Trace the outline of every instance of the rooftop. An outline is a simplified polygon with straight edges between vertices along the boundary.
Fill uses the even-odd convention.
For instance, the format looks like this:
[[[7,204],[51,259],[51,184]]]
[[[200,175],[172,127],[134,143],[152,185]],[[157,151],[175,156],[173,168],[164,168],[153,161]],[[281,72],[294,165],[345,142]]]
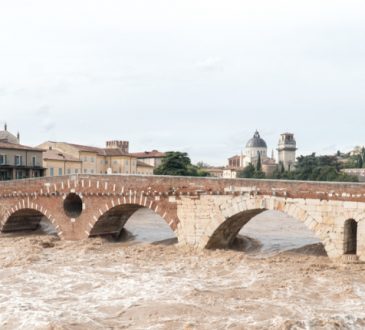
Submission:
[[[79,150],[79,151],[95,153],[101,156],[133,156],[132,154],[124,152],[121,148],[102,148],[77,144],[65,142],[61,142],[67,145],[71,146]],[[53,141],[48,141],[51,142],[55,142]]]
[[[165,157],[166,154],[157,150],[151,150],[153,151],[148,151],[132,153],[130,154],[138,158],[161,158]]]
[[[143,167],[154,168],[154,166],[147,164],[141,161],[137,160],[137,166]]]
[[[51,149],[44,151],[43,158],[45,160],[57,160],[64,161],[77,162],[81,162],[80,160],[70,155],[66,154],[63,153],[57,150]]]
[[[249,140],[246,145],[246,148],[267,148],[267,144],[266,143],[260,136],[259,131],[258,133],[257,129],[252,139]]]
[[[7,130],[7,124],[4,125],[4,130],[2,131],[0,131],[0,141],[2,142],[6,142],[14,144],[19,144],[19,132],[17,137],[11,133]]]
[[[0,140],[0,149],[18,150],[29,151],[33,151],[44,152],[44,150],[43,149],[31,147],[23,145],[17,143],[13,143],[7,142],[4,140]]]

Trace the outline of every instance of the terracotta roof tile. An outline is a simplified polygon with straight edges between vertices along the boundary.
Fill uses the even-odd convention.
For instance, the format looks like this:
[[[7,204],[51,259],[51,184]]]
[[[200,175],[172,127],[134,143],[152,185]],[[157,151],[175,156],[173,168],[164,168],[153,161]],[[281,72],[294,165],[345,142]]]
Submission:
[[[3,141],[0,141],[0,148],[3,149],[23,150],[26,151],[37,151],[41,152],[45,151],[43,149],[26,146],[19,144],[15,144]]]
[[[75,162],[81,162],[80,160],[70,155],[66,154],[63,153],[57,150],[51,149],[53,150],[48,150],[44,152],[43,157],[44,160],[57,160]]]
[[[164,152],[160,152],[156,150],[151,150],[153,151],[147,151],[141,152],[131,153],[132,155],[138,158],[161,158],[165,157],[166,154]]]

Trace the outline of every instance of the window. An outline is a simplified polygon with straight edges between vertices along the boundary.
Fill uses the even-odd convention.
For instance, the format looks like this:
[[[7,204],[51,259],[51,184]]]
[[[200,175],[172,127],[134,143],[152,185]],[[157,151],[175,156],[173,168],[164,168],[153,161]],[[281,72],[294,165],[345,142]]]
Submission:
[[[36,165],[36,157],[34,156],[32,156],[32,166],[35,167]]]
[[[14,162],[16,166],[18,166],[22,165],[22,156],[16,155],[14,158]]]
[[[116,161],[115,159],[113,162],[114,165],[117,165],[118,163],[117,159]]]
[[[84,173],[87,173],[87,169],[84,169]]]
[[[94,174],[94,170],[92,168],[90,172],[92,174]]]
[[[129,161],[127,160],[125,160],[125,165],[128,166],[129,165]]]
[[[7,163],[7,155],[2,155],[4,154],[0,155],[0,165],[6,165]]]
[[[91,157],[90,160],[93,164],[95,161],[94,157]]]
[[[58,171],[58,176],[62,176],[62,168],[59,168]]]
[[[79,172],[79,170],[77,169],[75,169],[75,174],[78,174]]]
[[[67,169],[67,174],[71,174],[71,169]]]
[[[50,168],[49,171],[50,169],[50,176],[54,176],[54,168]]]

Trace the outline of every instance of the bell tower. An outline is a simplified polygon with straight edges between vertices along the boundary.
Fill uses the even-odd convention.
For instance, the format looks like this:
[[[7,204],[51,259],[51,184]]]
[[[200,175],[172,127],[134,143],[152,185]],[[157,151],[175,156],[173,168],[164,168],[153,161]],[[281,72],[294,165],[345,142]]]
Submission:
[[[280,135],[280,137],[278,145],[278,158],[279,164],[281,163],[286,171],[290,171],[294,169],[295,164],[296,160],[296,152],[297,148],[296,145],[296,141],[294,137],[294,134],[290,133],[284,133]]]

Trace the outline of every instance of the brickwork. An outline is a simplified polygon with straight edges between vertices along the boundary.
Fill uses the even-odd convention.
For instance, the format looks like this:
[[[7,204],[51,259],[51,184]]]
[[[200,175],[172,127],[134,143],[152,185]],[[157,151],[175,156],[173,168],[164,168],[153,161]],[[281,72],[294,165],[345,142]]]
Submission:
[[[118,234],[130,216],[139,208],[144,207],[149,208],[160,215],[175,232],[180,244],[188,244],[200,248],[228,248],[242,227],[254,216],[266,210],[277,210],[292,216],[305,224],[323,243],[330,258],[341,258],[346,252],[348,243],[345,238],[345,222],[350,219],[355,221],[357,232],[356,255],[365,262],[365,184],[323,183],[284,181],[228,179],[144,176],[96,176],[80,175],[7,182],[0,183],[0,217],[1,229],[5,231],[27,228],[26,220],[31,228],[37,223],[40,214],[46,216],[53,224],[62,239],[76,240],[104,234]],[[71,193],[80,196],[80,214],[73,217],[67,216],[64,207],[64,201]]]

